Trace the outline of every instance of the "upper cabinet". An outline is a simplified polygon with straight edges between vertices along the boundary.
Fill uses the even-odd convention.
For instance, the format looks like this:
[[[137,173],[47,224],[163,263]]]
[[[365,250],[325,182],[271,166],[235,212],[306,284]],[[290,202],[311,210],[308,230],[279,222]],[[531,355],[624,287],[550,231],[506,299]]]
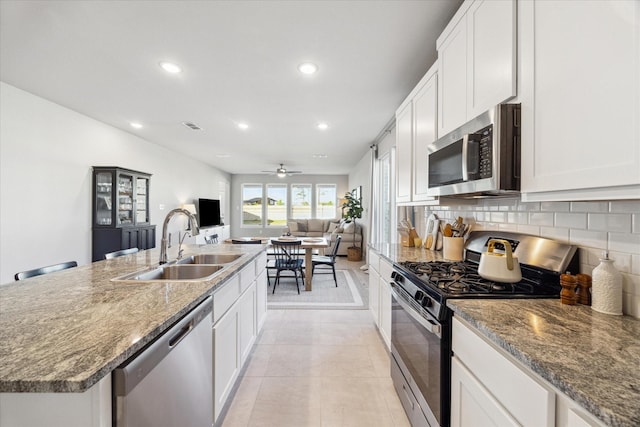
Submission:
[[[397,185],[396,202],[401,203],[422,202],[436,200],[427,195],[428,185],[428,157],[427,146],[437,139],[437,94],[438,80],[437,65],[434,65],[425,75],[396,112],[396,155]]]
[[[516,0],[497,1],[485,0],[465,1],[437,41],[439,78],[438,89],[438,134],[442,136],[494,106],[516,96]]]
[[[593,1],[586,2],[562,1],[524,1],[519,3],[520,95],[522,106],[522,197],[524,201],[547,200],[600,200],[640,198],[640,1]]]

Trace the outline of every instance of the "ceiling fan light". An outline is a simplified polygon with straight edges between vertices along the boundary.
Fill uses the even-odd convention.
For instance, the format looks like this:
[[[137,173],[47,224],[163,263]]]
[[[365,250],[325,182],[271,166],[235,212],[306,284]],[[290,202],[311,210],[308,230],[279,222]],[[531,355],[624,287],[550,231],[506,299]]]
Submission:
[[[315,74],[318,70],[318,66],[312,63],[306,62],[308,63],[303,63],[298,66],[298,70],[302,73],[308,75]]]
[[[286,172],[281,170],[278,170],[276,175],[278,176],[276,177],[282,178],[286,177]]]

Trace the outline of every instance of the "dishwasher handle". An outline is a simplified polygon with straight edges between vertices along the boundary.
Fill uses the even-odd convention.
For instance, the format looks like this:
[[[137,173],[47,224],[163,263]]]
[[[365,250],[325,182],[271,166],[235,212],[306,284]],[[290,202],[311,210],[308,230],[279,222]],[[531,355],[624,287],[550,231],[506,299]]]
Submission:
[[[208,297],[199,305],[180,320],[167,331],[133,357],[128,360],[118,367],[113,372],[113,391],[116,396],[125,396],[131,392],[153,369],[156,366],[207,316],[211,315],[213,308],[212,297]]]

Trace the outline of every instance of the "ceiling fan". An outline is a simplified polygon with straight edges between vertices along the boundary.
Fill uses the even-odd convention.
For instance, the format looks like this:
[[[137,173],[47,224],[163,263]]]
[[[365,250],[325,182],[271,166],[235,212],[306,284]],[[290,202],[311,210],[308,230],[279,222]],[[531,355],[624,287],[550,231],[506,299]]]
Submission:
[[[287,170],[283,167],[283,163],[279,165],[281,166],[274,171],[261,171],[264,173],[268,173],[272,175],[275,175],[281,178],[283,178],[287,176],[291,176],[293,174],[299,174],[303,172],[301,171],[293,171]]]

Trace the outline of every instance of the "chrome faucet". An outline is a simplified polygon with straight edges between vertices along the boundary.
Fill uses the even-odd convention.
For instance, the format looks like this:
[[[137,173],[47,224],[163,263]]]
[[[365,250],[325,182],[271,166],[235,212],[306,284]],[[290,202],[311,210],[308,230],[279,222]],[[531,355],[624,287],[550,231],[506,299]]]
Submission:
[[[177,208],[170,211],[166,216],[164,221],[163,226],[160,257],[159,264],[164,264],[168,262],[167,253],[167,233],[168,225],[172,217],[177,214],[183,214],[187,216],[189,220],[189,226],[191,229],[191,235],[195,236],[199,234],[199,229],[196,218],[192,213],[185,209]]]

